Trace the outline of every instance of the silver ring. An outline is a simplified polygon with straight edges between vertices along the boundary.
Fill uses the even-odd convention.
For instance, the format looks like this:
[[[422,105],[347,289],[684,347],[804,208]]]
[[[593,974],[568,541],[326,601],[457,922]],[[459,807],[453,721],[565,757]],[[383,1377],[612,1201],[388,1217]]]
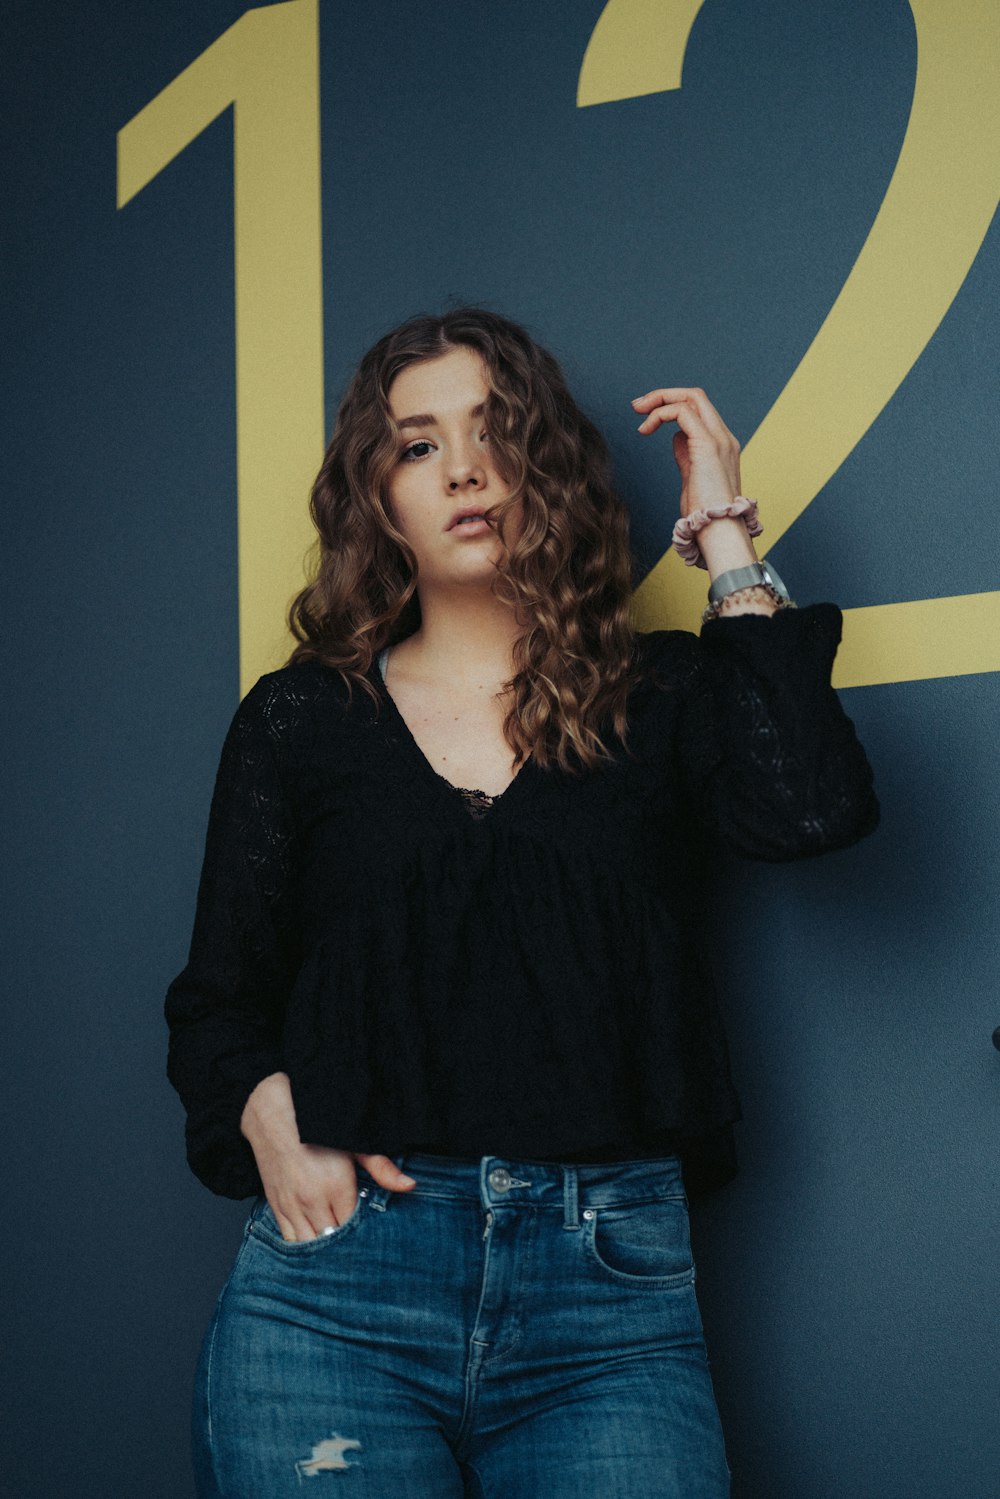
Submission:
[[[322,1236],[327,1236],[332,1234],[336,1232],[335,1227],[331,1226],[326,1226],[322,1231]]]

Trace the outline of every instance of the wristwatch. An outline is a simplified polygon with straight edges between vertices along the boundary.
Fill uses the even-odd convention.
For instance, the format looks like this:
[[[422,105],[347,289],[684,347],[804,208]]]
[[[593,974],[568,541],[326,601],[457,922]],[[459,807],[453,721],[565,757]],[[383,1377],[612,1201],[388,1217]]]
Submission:
[[[758,561],[751,564],[722,573],[711,584],[708,595],[709,604],[718,603],[725,595],[747,587],[760,584],[769,585],[774,589],[781,600],[790,602],[789,593],[776,571],[770,563]]]

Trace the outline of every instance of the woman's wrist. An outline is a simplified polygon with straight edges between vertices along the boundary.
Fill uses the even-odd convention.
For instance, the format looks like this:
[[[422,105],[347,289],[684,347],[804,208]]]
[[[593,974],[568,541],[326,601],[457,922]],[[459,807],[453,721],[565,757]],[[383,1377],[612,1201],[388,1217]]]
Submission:
[[[739,494],[728,506],[722,504],[690,509],[674,528],[674,545],[687,565],[698,564],[708,572],[710,584],[709,604],[702,616],[703,623],[710,619],[750,613],[770,615],[785,607],[796,607],[776,574],[759,560],[752,539],[763,532],[755,502]],[[724,591],[715,599],[711,591],[719,580]]]
[[[708,565],[701,541],[706,531],[711,531],[716,524],[720,525],[722,536],[739,537],[741,533],[733,528],[733,521],[741,523],[749,542],[763,531],[756,501],[739,493],[727,503],[712,503],[701,505],[688,505],[674,525],[671,543],[687,566],[696,566],[706,570]],[[715,541],[716,552],[725,545],[728,552],[731,544]],[[707,545],[711,550],[714,543],[710,540]]]
[[[752,584],[724,596],[719,602],[715,617],[725,617],[750,613],[773,615],[779,607],[772,590],[765,584]]]
[[[741,517],[722,517],[712,521],[711,525],[705,527],[697,534],[697,543],[709,574],[710,584],[724,572],[759,561],[745,523]]]
[[[254,1087],[245,1104],[240,1118],[240,1131],[252,1144],[264,1133],[273,1138],[277,1134],[298,1138],[297,1126],[288,1075],[283,1072],[276,1072],[265,1077]]]

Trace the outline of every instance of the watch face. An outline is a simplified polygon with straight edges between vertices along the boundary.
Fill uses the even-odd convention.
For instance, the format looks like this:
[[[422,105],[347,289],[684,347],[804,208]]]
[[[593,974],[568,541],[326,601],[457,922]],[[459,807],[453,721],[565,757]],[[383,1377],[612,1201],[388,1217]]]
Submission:
[[[777,591],[781,597],[787,599],[789,596],[788,592],[780,577],[770,563],[762,563],[765,576],[764,581],[771,583]]]

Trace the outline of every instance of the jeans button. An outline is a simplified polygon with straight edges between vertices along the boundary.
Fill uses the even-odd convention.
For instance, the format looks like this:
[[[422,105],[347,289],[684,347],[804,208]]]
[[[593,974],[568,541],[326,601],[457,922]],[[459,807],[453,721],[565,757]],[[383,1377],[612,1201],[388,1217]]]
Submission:
[[[510,1172],[505,1168],[502,1167],[492,1168],[488,1176],[488,1180],[491,1187],[498,1192],[506,1192],[510,1187],[512,1180]]]

